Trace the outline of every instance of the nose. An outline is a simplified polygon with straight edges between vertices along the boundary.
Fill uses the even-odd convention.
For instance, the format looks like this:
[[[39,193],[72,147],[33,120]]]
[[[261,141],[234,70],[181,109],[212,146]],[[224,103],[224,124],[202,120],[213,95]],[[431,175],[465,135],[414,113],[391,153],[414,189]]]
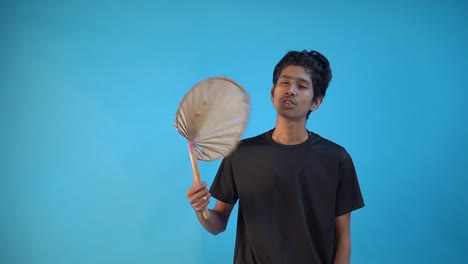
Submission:
[[[297,90],[297,88],[295,84],[292,84],[286,89],[285,94],[287,95],[296,96],[297,92],[296,88]]]

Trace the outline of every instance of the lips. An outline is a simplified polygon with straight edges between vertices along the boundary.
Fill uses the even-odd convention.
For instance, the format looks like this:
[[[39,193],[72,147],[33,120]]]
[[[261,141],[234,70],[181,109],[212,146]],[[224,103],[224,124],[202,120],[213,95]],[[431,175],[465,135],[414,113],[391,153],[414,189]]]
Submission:
[[[294,99],[290,97],[288,97],[281,99],[280,103],[281,102],[284,106],[287,106],[292,107],[297,105],[297,101]]]

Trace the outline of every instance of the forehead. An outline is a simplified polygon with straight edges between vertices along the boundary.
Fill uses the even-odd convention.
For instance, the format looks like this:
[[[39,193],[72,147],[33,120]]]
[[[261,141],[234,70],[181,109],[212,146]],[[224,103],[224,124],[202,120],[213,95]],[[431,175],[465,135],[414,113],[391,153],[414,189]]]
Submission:
[[[290,79],[294,79],[307,82],[312,83],[310,74],[308,74],[308,73],[304,67],[300,66],[291,65],[286,67],[282,70],[282,71],[279,77],[280,78]]]

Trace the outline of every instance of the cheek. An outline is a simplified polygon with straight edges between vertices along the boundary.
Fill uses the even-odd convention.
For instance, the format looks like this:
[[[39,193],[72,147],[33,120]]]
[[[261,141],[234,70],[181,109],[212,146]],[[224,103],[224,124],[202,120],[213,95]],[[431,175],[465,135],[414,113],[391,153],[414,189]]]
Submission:
[[[275,95],[275,93],[277,89],[274,87],[270,90],[270,97],[271,101],[274,101]]]
[[[313,95],[311,94],[310,94],[304,98],[307,98],[307,101],[306,102],[310,105],[308,106],[313,106],[315,103],[313,99]]]

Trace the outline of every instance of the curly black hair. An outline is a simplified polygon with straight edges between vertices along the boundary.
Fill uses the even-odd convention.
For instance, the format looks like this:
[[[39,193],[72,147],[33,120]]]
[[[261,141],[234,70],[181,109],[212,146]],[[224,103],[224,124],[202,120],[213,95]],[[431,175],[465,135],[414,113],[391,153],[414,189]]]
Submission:
[[[310,51],[305,50],[301,51],[289,51],[278,63],[275,67],[273,73],[273,84],[276,86],[279,77],[283,69],[291,65],[304,67],[306,72],[310,75],[312,81],[314,92],[314,97],[324,97],[326,93],[327,88],[332,76],[330,65],[328,60],[325,56],[318,52],[313,50]]]

